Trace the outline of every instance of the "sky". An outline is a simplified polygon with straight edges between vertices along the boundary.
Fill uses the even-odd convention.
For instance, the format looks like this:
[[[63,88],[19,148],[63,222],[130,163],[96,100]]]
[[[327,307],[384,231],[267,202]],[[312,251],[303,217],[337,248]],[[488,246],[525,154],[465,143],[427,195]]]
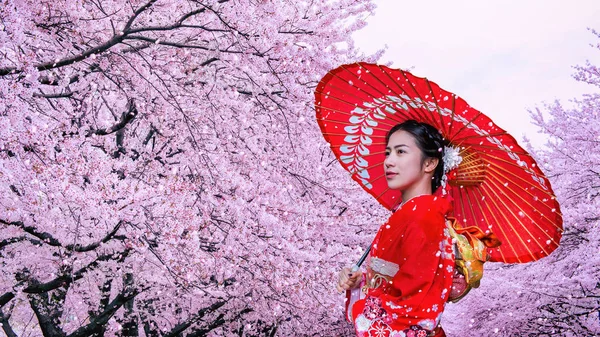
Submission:
[[[375,14],[367,18],[368,26],[353,35],[358,47],[369,54],[388,46],[380,63],[411,71],[414,75],[425,77],[466,100],[471,106],[487,114],[497,125],[510,132],[520,143],[525,135],[532,140],[533,146],[540,147],[546,139],[531,122],[528,110],[559,100],[566,106],[570,105],[570,99],[580,97],[585,93],[595,92],[597,88],[575,81],[572,77],[574,65],[583,64],[588,60],[600,66],[600,50],[590,46],[600,42],[587,28],[600,30],[600,0],[580,0],[569,2],[562,0],[514,0],[492,1],[458,0],[454,1],[440,0],[417,1],[395,0],[374,0],[378,7]]]

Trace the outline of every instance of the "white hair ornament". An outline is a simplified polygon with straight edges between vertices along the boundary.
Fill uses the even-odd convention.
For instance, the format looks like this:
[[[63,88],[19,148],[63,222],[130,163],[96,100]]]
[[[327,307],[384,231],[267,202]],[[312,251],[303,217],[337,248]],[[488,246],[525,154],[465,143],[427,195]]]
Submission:
[[[444,163],[444,173],[441,180],[442,191],[444,195],[447,193],[446,188],[448,180],[447,173],[459,166],[463,159],[460,155],[460,148],[456,147],[446,146],[444,148],[443,165]]]

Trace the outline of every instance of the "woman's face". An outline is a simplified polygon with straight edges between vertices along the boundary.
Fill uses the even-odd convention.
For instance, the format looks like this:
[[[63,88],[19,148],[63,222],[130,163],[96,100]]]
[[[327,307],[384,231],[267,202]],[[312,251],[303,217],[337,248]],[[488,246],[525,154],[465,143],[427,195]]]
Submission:
[[[409,133],[403,130],[399,130],[392,134],[389,139],[385,152],[386,156],[384,163],[385,176],[390,189],[403,191],[408,189],[412,186],[424,179],[425,173],[422,163],[422,153],[417,145],[413,136]]]

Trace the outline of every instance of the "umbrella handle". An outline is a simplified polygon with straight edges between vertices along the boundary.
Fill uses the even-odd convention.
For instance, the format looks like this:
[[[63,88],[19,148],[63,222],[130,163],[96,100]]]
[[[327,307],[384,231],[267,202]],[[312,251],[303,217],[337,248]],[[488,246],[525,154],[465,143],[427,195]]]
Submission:
[[[351,270],[353,273],[359,270],[360,266],[362,265],[369,253],[371,249],[371,244],[366,250],[361,257],[357,262],[352,268]]]

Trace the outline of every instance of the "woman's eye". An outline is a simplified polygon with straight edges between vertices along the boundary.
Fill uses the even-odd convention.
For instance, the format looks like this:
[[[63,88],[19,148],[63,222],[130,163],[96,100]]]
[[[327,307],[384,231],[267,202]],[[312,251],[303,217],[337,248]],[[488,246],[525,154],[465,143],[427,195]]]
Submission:
[[[397,152],[399,154],[405,153],[405,151],[401,149],[398,149]]]
[[[385,153],[385,157],[388,157],[390,153],[391,152],[387,151]]]

